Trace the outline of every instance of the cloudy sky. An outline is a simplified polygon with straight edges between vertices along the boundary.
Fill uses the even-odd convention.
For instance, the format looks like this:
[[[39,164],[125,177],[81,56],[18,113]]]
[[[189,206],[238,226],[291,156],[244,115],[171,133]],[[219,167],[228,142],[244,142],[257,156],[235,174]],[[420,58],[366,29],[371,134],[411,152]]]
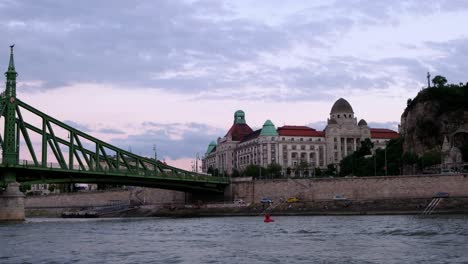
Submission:
[[[468,65],[468,0],[381,1],[369,0],[325,1],[243,0],[181,0],[113,1],[81,0],[0,0],[0,68],[7,69],[10,44],[15,43],[16,68],[19,74],[17,93],[20,99],[52,116],[105,141],[144,156],[154,156],[153,145],[157,147],[158,157],[173,165],[188,168],[198,152],[203,155],[209,142],[226,133],[233,121],[233,113],[240,108],[245,111],[248,125],[258,129],[267,118],[276,125],[308,125],[318,129],[323,128],[333,103],[341,96],[350,102],[357,117],[366,119],[371,126],[396,129],[408,98],[413,98],[426,83],[426,73],[445,76],[451,83],[466,82]]]

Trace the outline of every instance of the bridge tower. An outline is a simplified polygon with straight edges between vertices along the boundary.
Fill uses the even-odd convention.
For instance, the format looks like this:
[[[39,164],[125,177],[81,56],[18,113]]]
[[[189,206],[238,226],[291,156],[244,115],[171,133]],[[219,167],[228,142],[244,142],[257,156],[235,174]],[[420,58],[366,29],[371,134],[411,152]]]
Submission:
[[[17,106],[16,97],[16,79],[18,74],[15,69],[13,49],[15,45],[10,45],[10,57],[8,69],[5,73],[6,79],[6,88],[4,92],[1,96],[1,108],[3,108],[4,126],[4,136],[2,144],[2,162],[6,167],[18,165],[19,155],[19,131],[16,126],[16,110]],[[19,183],[16,182],[16,174],[14,170],[10,170],[6,169],[0,176],[0,220],[24,220],[25,216],[24,209],[24,195],[19,189]]]

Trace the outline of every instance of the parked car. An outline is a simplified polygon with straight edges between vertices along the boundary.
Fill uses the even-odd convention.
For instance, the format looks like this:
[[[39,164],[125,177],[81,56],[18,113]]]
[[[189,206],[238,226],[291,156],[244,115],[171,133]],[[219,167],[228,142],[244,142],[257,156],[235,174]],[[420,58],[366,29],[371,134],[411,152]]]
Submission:
[[[446,198],[450,197],[449,193],[447,192],[437,192],[434,197],[435,198]]]
[[[442,169],[441,172],[441,174],[446,175],[451,175],[458,174],[457,172],[451,169]]]
[[[265,197],[261,199],[260,202],[261,203],[265,204],[266,203],[271,204],[269,203],[273,203],[273,200],[269,198]]]
[[[333,199],[334,200],[348,200],[345,196],[341,194],[338,194],[334,196]]]
[[[235,199],[234,202],[234,204],[240,205],[244,205],[245,203],[245,201],[241,199]]]
[[[299,199],[296,197],[291,197],[287,199],[287,203],[294,203],[299,202]]]

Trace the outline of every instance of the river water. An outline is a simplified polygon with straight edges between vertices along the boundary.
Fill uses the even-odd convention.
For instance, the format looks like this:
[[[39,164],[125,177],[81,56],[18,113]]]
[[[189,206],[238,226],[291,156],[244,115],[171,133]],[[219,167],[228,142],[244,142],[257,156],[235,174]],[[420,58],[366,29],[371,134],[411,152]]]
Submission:
[[[468,263],[468,215],[437,216],[431,217],[407,216],[273,216],[275,223],[263,223],[263,217],[177,218],[63,219],[31,218],[23,223],[0,223],[0,263],[211,263],[420,263]]]

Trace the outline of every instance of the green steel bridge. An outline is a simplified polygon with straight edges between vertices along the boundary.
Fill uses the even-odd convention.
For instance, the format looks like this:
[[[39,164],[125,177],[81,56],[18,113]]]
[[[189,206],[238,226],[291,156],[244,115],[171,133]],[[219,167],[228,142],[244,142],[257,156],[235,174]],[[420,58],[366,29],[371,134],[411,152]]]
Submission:
[[[6,73],[6,90],[0,94],[0,126],[4,125],[2,134],[0,130],[0,146],[2,150],[2,159],[0,163],[0,188],[4,188],[10,183],[14,182],[34,184],[39,183],[99,183],[154,187],[159,188],[192,192],[222,193],[229,183],[227,178],[207,175],[184,170],[167,165],[154,159],[139,156],[104,142],[64,123],[27,104],[16,97],[16,82],[17,74],[14,63],[13,46],[10,46],[11,50],[8,69]]]

